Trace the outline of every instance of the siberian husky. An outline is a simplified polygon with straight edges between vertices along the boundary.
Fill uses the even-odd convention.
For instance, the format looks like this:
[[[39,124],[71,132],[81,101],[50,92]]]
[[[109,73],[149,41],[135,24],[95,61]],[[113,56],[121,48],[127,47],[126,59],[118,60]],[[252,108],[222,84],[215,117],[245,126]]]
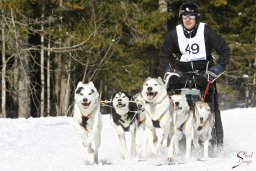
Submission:
[[[194,139],[194,140],[196,144],[199,140],[200,141],[203,143],[204,147],[204,158],[208,158],[209,157],[208,153],[209,141],[212,137],[211,135],[214,123],[214,116],[210,109],[209,105],[205,102],[199,101],[195,103],[195,112],[198,117],[199,121],[199,125],[197,128],[196,135]]]
[[[161,77],[155,78],[148,77],[144,82],[143,84],[143,88],[141,93],[144,100],[145,100],[145,104],[144,105],[146,117],[145,124],[147,128],[149,128],[148,134],[149,139],[151,137],[148,142],[152,152],[156,155],[158,155],[158,152],[154,143],[153,136],[154,138],[153,133],[155,128],[161,128],[163,131],[164,135],[163,139],[164,139],[162,146],[167,146],[167,142],[168,136],[172,136],[173,130],[172,123],[172,119],[173,107],[170,99],[167,93],[166,88],[166,87],[163,82]],[[146,154],[145,150],[143,153]],[[146,151],[146,146],[145,149]]]
[[[100,146],[101,142],[102,119],[102,118],[100,110],[99,95],[92,81],[87,84],[83,84],[82,82],[79,82],[75,91],[75,98],[74,111],[73,116],[74,126],[81,137],[83,142],[84,147],[86,147],[89,154],[90,153],[94,153],[94,163],[98,165],[98,150]],[[93,149],[92,145],[94,141],[94,149]]]
[[[142,159],[145,160],[146,158],[146,149],[147,143],[149,138],[148,137],[147,129],[148,129],[145,124],[146,116],[144,105],[145,105],[145,101],[142,97],[141,93],[138,93],[133,96],[133,97],[138,109],[137,113],[138,115],[139,120],[137,128],[137,143],[140,148],[142,145]],[[156,144],[158,140],[158,138],[156,132],[157,131],[153,128],[152,127],[153,143]]]
[[[127,132],[131,133],[131,156],[135,158],[136,152],[136,127],[138,120],[138,116],[136,113],[136,106],[134,102],[130,102],[133,101],[133,100],[130,95],[129,95],[125,92],[121,91],[116,93],[112,96],[112,103],[114,110],[112,110],[111,117],[111,121],[112,125],[116,130],[117,131],[119,140],[121,144],[125,160],[128,160],[130,157],[127,147],[127,141],[125,135],[126,131]]]
[[[171,96],[174,106],[173,122],[174,128],[174,134],[171,141],[169,155],[171,156],[170,160],[174,159],[172,157],[174,149],[175,149],[175,153],[178,154],[179,153],[178,140],[182,139],[182,136],[185,135],[186,143],[186,153],[185,157],[187,161],[190,157],[191,153],[191,148],[195,132],[194,126],[196,123],[196,117],[195,119],[193,110],[190,110],[190,107],[187,101],[186,96],[185,94],[175,94]]]

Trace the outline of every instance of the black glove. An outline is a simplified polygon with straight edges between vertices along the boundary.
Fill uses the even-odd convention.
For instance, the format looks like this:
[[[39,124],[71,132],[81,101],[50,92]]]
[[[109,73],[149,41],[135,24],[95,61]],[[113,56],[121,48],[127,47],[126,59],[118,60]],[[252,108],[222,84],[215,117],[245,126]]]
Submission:
[[[224,71],[224,67],[223,66],[219,64],[216,64],[208,70],[205,75],[205,76],[207,79],[208,80],[212,81],[219,77]]]

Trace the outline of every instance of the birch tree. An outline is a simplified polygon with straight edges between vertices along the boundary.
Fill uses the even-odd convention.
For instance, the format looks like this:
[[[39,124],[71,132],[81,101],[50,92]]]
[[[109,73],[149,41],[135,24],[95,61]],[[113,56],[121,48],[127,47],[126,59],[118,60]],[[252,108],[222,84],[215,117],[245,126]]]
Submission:
[[[11,17],[13,32],[17,57],[16,56],[17,62],[17,77],[16,75],[18,86],[18,116],[21,117],[27,118],[30,116],[31,108],[30,92],[29,85],[30,87],[29,64],[29,57],[27,52],[22,50],[26,49],[26,46],[24,46],[22,40],[21,42],[21,37],[19,34],[18,29],[15,23],[15,16],[14,11],[11,7]]]
[[[6,49],[5,28],[6,30],[5,25],[4,14],[4,10],[2,7],[1,12],[2,15],[1,20],[1,35],[2,41],[2,64],[1,83],[1,100],[2,98],[1,105],[2,117],[6,118],[7,115],[6,110],[6,67],[7,63],[6,58]]]

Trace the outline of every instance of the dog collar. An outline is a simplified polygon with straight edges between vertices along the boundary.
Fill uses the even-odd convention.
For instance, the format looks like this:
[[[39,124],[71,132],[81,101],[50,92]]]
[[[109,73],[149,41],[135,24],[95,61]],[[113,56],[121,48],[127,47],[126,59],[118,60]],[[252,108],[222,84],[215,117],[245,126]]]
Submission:
[[[97,108],[96,107],[93,111],[86,116],[83,115],[82,111],[80,111],[82,117],[83,116],[87,118],[90,119],[95,112],[96,112]]]
[[[87,123],[88,119],[90,119],[92,115],[96,112],[97,108],[96,107],[93,111],[86,116],[85,117],[81,111],[80,110],[81,113],[82,121],[80,125],[84,128],[86,132],[88,131],[87,127]]]

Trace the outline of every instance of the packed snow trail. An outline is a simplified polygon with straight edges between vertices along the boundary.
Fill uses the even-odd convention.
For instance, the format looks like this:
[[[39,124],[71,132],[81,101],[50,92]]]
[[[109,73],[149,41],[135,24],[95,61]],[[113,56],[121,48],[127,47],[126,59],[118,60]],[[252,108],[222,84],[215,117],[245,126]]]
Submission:
[[[235,109],[222,111],[222,117],[224,129],[224,147],[223,152],[216,157],[205,161],[197,161],[197,155],[193,156],[190,162],[183,164],[182,159],[185,156],[176,156],[181,163],[170,164],[166,161],[167,155],[165,150],[157,157],[152,156],[149,151],[147,161],[140,161],[141,151],[139,148],[137,158],[127,161],[122,158],[121,146],[119,142],[115,131],[110,124],[109,115],[103,115],[102,144],[99,151],[99,155],[100,165],[92,165],[92,156],[88,154],[82,145],[81,139],[72,126],[72,118],[66,117],[28,118],[30,119],[0,119],[0,171],[80,171],[84,170],[97,171],[133,171],[137,170],[144,171],[172,171],[176,170],[203,171],[207,170],[212,171],[225,171],[230,170],[235,171],[245,170],[243,171],[256,170],[256,138],[255,134],[256,126],[256,108],[251,108],[247,109]],[[232,166],[237,166],[233,170]]]

